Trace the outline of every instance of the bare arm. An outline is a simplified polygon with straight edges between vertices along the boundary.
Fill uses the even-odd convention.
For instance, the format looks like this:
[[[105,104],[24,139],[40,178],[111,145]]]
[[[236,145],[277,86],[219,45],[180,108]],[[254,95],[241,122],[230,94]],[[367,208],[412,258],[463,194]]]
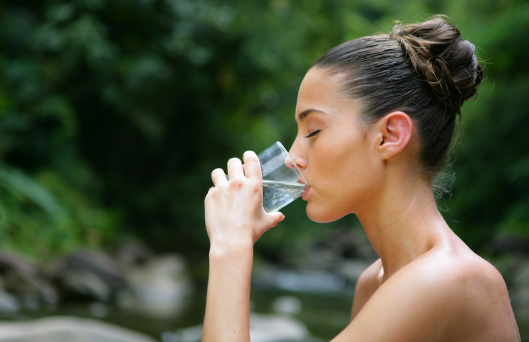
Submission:
[[[212,172],[212,180],[215,185],[208,193],[205,200],[205,207],[206,227],[210,241],[209,268],[208,288],[202,342],[249,342],[249,302],[251,273],[253,261],[253,245],[262,234],[271,227],[276,225],[285,217],[280,213],[267,214],[262,208],[262,178],[260,165],[257,156],[252,151],[244,154],[245,168],[244,174],[240,159],[230,159],[228,166],[229,182],[221,169],[217,169]]]
[[[351,321],[354,319],[378,287],[377,282],[377,276],[381,270],[382,264],[380,259],[378,259],[364,271],[358,280],[356,285],[351,316]]]
[[[249,310],[250,282],[253,259],[252,245],[250,248],[242,247],[238,250],[230,249],[222,251],[218,250],[211,250],[209,258],[210,261],[206,309],[203,334],[203,341],[250,341],[249,332]]]

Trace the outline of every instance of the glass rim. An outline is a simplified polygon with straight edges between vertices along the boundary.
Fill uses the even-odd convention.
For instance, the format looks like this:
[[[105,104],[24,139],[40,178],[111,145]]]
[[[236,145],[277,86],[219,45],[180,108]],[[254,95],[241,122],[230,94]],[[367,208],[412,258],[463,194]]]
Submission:
[[[310,186],[301,172],[297,165],[290,155],[289,153],[282,144],[281,142],[277,141],[276,142],[276,143],[280,148],[283,152],[285,152],[288,157],[291,161],[292,163],[295,167],[298,173],[301,177],[303,180],[305,185]]]

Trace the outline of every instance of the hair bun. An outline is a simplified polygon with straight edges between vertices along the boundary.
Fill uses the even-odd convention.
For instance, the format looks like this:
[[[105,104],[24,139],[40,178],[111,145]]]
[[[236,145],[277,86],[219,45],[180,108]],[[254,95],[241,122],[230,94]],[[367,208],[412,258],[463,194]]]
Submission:
[[[401,44],[414,68],[421,77],[428,82],[434,94],[445,106],[445,112],[451,112],[455,114],[460,114],[460,109],[464,101],[475,95],[477,85],[482,81],[483,71],[476,58],[474,45],[468,41],[462,39],[460,32],[456,27],[441,16],[437,16],[425,22],[405,25],[397,24],[392,28],[390,36]]]

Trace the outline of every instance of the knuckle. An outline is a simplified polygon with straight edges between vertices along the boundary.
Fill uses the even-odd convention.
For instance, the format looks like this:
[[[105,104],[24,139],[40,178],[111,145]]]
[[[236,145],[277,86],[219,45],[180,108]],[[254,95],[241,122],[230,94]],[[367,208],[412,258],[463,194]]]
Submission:
[[[256,193],[260,192],[261,188],[261,185],[259,183],[255,182],[253,182],[251,186],[251,191],[254,193]]]
[[[243,185],[243,181],[239,179],[235,179],[231,181],[230,182],[230,187],[233,189],[240,189]]]

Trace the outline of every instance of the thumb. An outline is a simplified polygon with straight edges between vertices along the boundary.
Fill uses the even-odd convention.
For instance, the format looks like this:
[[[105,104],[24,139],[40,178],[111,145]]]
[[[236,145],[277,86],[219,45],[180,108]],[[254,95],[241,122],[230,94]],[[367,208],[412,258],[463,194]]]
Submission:
[[[282,221],[285,217],[281,212],[276,212],[268,215],[270,218],[270,227],[274,227]]]
[[[278,223],[282,221],[285,217],[282,213],[278,212],[267,214],[266,213],[266,218],[268,221],[268,223],[264,230],[258,233],[258,237],[254,240],[257,241],[260,237],[260,236],[266,232],[269,229],[273,227],[277,226]]]

